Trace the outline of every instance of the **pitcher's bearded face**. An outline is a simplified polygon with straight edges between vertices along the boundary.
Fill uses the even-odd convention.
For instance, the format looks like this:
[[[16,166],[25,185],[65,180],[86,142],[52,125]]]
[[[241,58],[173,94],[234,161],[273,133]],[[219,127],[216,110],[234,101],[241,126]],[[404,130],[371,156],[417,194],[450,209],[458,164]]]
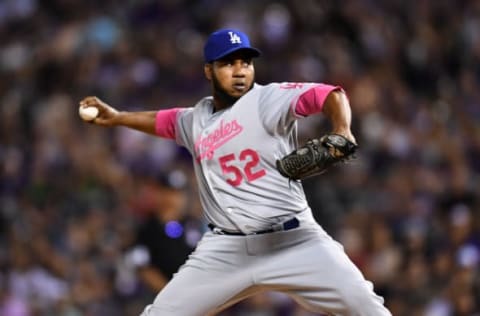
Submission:
[[[214,95],[220,99],[220,100],[226,104],[231,105],[235,103],[238,99],[249,91],[253,86],[253,79],[249,86],[245,86],[245,88],[242,88],[241,91],[234,93],[229,92],[228,89],[224,88],[215,74],[214,72],[212,75],[212,80],[214,92]]]
[[[211,69],[211,78],[215,97],[221,99],[219,100],[228,105],[235,103],[238,99],[249,91],[253,86],[255,73],[252,58],[247,56],[241,52],[237,52],[214,62],[213,63]]]

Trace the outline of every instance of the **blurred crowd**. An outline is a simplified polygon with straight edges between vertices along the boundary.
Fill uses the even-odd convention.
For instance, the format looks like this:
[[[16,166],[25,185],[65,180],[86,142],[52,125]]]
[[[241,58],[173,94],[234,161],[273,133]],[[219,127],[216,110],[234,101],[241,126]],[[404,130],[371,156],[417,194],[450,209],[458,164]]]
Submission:
[[[257,82],[310,81],[342,85],[347,92],[354,112],[353,130],[361,149],[355,161],[303,183],[317,222],[345,246],[345,250],[383,297],[394,316],[480,316],[480,2],[472,0],[301,0],[222,1],[218,0],[101,0],[0,0],[0,316],[81,316],[138,315],[168,280],[206,229],[199,204],[189,154],[175,143],[122,128],[106,129],[81,122],[77,113],[79,99],[94,94],[121,110],[153,110],[175,106],[190,106],[210,91],[203,74],[202,45],[209,33],[220,27],[236,27],[250,34],[252,43],[263,51],[263,57],[256,60]],[[221,315],[228,316],[311,316],[281,293],[266,293],[237,304]],[[300,141],[328,132],[328,123],[320,115],[300,121]]]

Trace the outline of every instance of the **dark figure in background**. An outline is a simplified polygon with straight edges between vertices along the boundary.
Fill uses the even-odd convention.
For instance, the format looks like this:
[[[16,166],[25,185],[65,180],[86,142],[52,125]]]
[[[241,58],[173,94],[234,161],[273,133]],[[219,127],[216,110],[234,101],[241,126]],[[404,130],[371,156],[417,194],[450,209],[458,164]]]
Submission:
[[[133,260],[140,278],[154,293],[161,290],[187,258],[194,248],[198,234],[194,230],[196,226],[191,224],[185,213],[186,202],[185,185],[184,181],[180,179],[172,179],[172,174],[151,180],[150,186],[154,188],[155,196],[155,203],[138,229],[135,244],[129,252],[130,256]]]

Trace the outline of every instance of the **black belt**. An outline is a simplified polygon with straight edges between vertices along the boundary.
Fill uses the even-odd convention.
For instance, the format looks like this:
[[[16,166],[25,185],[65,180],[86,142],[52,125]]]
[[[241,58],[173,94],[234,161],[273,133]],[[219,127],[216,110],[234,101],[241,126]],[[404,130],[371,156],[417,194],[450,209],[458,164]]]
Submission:
[[[251,235],[256,235],[270,233],[278,231],[285,231],[293,229],[299,227],[299,220],[295,217],[283,223],[275,225],[272,228],[256,232],[254,232],[246,234],[242,232],[232,232],[223,230],[217,227],[210,223],[209,222],[208,226],[214,233],[224,235],[242,236]]]

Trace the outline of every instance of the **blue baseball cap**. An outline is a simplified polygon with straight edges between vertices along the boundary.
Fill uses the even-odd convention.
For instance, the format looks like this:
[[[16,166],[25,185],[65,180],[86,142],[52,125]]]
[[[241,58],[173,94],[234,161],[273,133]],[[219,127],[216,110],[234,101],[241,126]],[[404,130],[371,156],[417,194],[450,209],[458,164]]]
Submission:
[[[252,57],[257,57],[261,55],[261,51],[251,46],[248,36],[244,33],[238,30],[232,29],[222,29],[210,34],[210,35],[204,47],[204,56],[205,62],[209,63],[222,58],[233,52],[240,50],[244,50],[249,52]]]

